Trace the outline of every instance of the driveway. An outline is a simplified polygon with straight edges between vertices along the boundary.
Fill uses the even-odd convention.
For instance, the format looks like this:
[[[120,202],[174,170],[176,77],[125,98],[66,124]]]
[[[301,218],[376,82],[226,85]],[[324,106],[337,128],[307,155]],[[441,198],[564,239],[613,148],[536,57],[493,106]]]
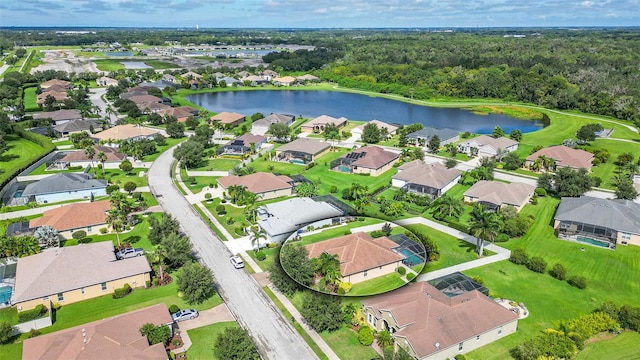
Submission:
[[[240,325],[250,333],[263,359],[290,359],[294,360],[305,359],[317,359],[316,355],[297,332],[281,314],[255,280],[245,271],[238,271],[231,266],[228,260],[232,254],[225,245],[212,231],[174,185],[170,177],[174,147],[160,155],[149,170],[148,177],[149,187],[154,194],[161,194],[158,200],[164,211],[173,216],[180,222],[182,230],[190,237],[195,252],[201,263],[207,266],[213,273],[217,290]]]
[[[224,303],[215,307],[199,312],[199,316],[195,319],[183,321],[178,323],[180,330],[184,332],[184,331],[208,325],[220,322],[235,321],[235,319],[228,309]]]

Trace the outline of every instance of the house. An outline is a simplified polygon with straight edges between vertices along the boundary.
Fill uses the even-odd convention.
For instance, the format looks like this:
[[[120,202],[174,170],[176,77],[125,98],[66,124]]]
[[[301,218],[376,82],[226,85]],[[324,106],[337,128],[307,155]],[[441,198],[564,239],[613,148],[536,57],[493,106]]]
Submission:
[[[51,203],[75,199],[89,199],[93,197],[106,195],[107,180],[102,180],[92,179],[90,175],[83,173],[60,173],[43,178],[33,183],[28,184],[23,191],[21,196],[27,202],[34,201],[40,204]]]
[[[118,80],[104,76],[103,76],[95,80],[97,84],[97,85],[103,87],[114,86],[118,86],[119,84]]]
[[[352,234],[346,235],[331,239],[313,243],[305,246],[307,250],[309,258],[317,258],[323,253],[327,253],[333,255],[338,255],[338,259],[340,263],[340,272],[342,276],[342,281],[350,282],[354,284],[393,273],[400,267],[405,256],[396,253],[392,249],[397,248],[398,244],[386,237],[374,238],[363,232],[359,232]]]
[[[175,76],[170,74],[163,74],[162,78],[160,79],[166,81],[173,84],[177,84],[178,82]]]
[[[209,124],[214,124],[218,122],[226,127],[224,128],[231,128],[239,125],[245,121],[246,119],[245,115],[237,113],[229,112],[222,112],[212,116],[209,120]]]
[[[372,176],[378,176],[391,169],[394,163],[398,161],[400,154],[396,152],[391,151],[375,146],[366,146],[346,154],[345,156],[333,161],[330,166],[331,170],[349,173],[360,174],[368,174]]]
[[[46,99],[50,96],[54,98],[57,103],[61,103],[62,102],[68,98],[68,96],[66,92],[52,91],[46,91],[48,92],[43,92],[37,95],[36,105],[43,105],[46,103]]]
[[[324,129],[327,124],[331,124],[335,125],[339,128],[344,127],[347,123],[347,119],[343,117],[338,119],[325,115],[321,115],[301,125],[301,131],[309,133],[323,133]]]
[[[403,348],[414,358],[422,360],[439,360],[452,359],[457,355],[474,350],[515,332],[517,328],[518,315],[497,303],[479,291],[473,290],[449,297],[427,282],[417,282],[393,291],[362,300],[363,315],[368,323],[377,331],[388,330],[395,341],[396,346]]]
[[[263,76],[254,75],[251,75],[241,78],[242,83],[248,83],[252,86],[254,86],[268,84],[269,80],[263,77]]]
[[[544,156],[553,159],[555,162],[555,169],[565,167],[575,169],[585,168],[589,172],[591,169],[594,156],[592,153],[583,150],[575,149],[562,145],[557,145],[544,148],[532,154],[525,159],[525,166],[531,168],[538,158]]]
[[[117,169],[122,161],[126,159],[126,155],[117,151],[119,149],[111,147],[94,145],[93,148],[95,154],[93,159],[88,159],[84,150],[73,151],[69,152],[57,162],[63,168],[67,168],[73,166],[80,166],[85,167],[93,164],[94,167],[97,163],[103,164],[105,169]],[[106,155],[106,161],[102,162],[98,159],[98,154],[102,152]]]
[[[161,110],[157,112],[159,115],[163,116],[167,115],[174,116],[178,122],[184,122],[191,116],[197,116],[199,111],[197,109],[187,106],[181,106],[179,107],[172,107]]]
[[[172,327],[173,321],[166,305],[163,303],[118,315],[47,334],[27,339],[23,343],[22,360],[49,359],[121,359],[134,360],[138,359],[153,360],[165,360],[169,359],[163,343],[149,345],[148,339],[140,333],[140,328],[145,324],[149,323],[159,326],[164,325]]]
[[[57,79],[52,79],[40,84],[40,88],[43,89],[47,89],[53,86],[58,86],[62,87],[66,89],[70,89],[74,86],[71,83],[71,82],[63,80]]]
[[[275,78],[279,77],[279,74],[276,72],[272,70],[268,69],[265,70],[261,72],[263,73],[259,74],[262,75],[268,78],[269,80]]]
[[[73,232],[81,230],[85,231],[89,235],[94,235],[99,234],[99,228],[107,228],[107,213],[110,208],[110,200],[99,201],[86,203],[77,203],[69,204],[53,209],[45,211],[41,217],[35,218],[29,221],[29,228],[36,228],[46,225],[52,226],[60,235],[66,239],[71,239]]]
[[[497,181],[493,181],[479,180],[464,193],[464,201],[468,203],[473,203],[478,202],[487,206],[487,208],[496,211],[506,206],[513,206],[519,211],[527,204],[533,195],[535,190],[535,186],[518,182],[509,183],[505,183]]]
[[[365,124],[360,125],[352,129],[351,132],[354,137],[361,139],[363,134],[364,128],[367,124],[372,124],[376,125],[378,129],[383,130],[381,129],[386,129],[386,135],[393,136],[398,128],[397,126],[391,125],[381,121],[374,119]]]
[[[94,131],[98,131],[102,130],[102,124],[98,121],[91,119],[85,120],[81,119],[79,120],[71,120],[58,125],[53,126],[53,131],[59,136],[67,136],[75,133],[84,132],[91,133]]]
[[[161,132],[159,130],[150,128],[143,127],[132,124],[126,124],[122,125],[118,125],[90,136],[96,141],[106,141],[113,140],[117,141],[147,139],[152,139]]]
[[[242,176],[231,175],[218,178],[218,182],[223,190],[228,192],[229,187],[234,186],[239,186],[243,187],[248,191],[254,193],[261,200],[265,200],[272,199],[284,196],[289,196],[293,195],[293,190],[292,179],[287,176],[282,175],[278,176],[271,173],[259,172]]]
[[[314,223],[319,226],[341,221],[338,217],[344,216],[346,213],[335,206],[323,201],[317,201],[311,198],[300,198],[297,197],[278,202],[262,205],[256,210],[259,218],[258,225],[267,234],[267,242],[272,243],[282,243],[292,234],[307,225]]]
[[[296,77],[296,80],[300,83],[312,82],[316,82],[320,81],[320,78],[310,74],[306,74],[301,76]]]
[[[229,76],[224,76],[216,79],[218,86],[223,86],[220,84],[224,83],[226,87],[229,87],[242,85],[242,83],[238,80]]]
[[[266,117],[258,120],[252,123],[252,127],[251,132],[258,135],[263,135],[267,133],[271,125],[277,123],[284,124],[290,127],[295,121],[295,116],[280,114],[272,113]]]
[[[329,143],[310,138],[299,138],[291,142],[283,145],[276,149],[276,156],[279,161],[289,161],[287,162],[306,164],[312,162],[329,151],[331,147]]]
[[[278,77],[274,78],[271,80],[274,85],[279,86],[290,86],[295,84],[296,82],[296,78],[291,76],[286,76],[284,77]]]
[[[222,154],[235,155],[243,155],[252,151],[259,151],[262,146],[266,143],[267,137],[260,135],[255,135],[248,133],[236,138],[230,141],[221,147]],[[252,147],[252,143],[253,145],[253,150]]]
[[[147,95],[142,94],[140,95],[135,95],[128,98],[128,99],[132,101],[138,105],[142,105],[152,103],[162,103],[162,98],[152,95]]]
[[[178,84],[162,79],[152,82],[144,82],[139,84],[138,87],[143,87],[150,88],[152,87],[157,88],[162,90],[166,88],[166,87],[170,87],[175,89],[180,88],[180,84]]]
[[[409,134],[407,134],[407,139],[411,142],[418,145],[422,146],[426,146],[433,137],[436,136],[440,139],[440,146],[442,146],[459,141],[459,132],[455,130],[445,128],[441,129],[429,128],[424,128]]]
[[[554,217],[554,227],[557,231],[560,238],[592,243],[614,248],[619,244],[629,244],[640,246],[640,205],[630,200],[615,199],[611,200],[584,196],[578,198],[570,197],[563,197]]]
[[[133,288],[145,287],[150,278],[151,267],[146,257],[142,256],[121,260],[116,260],[113,243],[109,241],[49,249],[37,254],[18,259],[14,291],[11,302],[20,311],[29,310],[41,304],[49,308],[52,302],[65,305],[111,293],[116,289],[128,284]]]
[[[72,110],[62,109],[54,111],[38,113],[33,115],[33,120],[38,120],[51,119],[54,125],[59,125],[74,120],[83,120],[83,116],[79,110]]]
[[[461,172],[454,168],[448,169],[440,162],[431,163],[427,164],[420,160],[415,160],[399,166],[397,174],[392,177],[391,185],[422,196],[429,196],[434,199],[441,196],[458,183],[461,176]]]
[[[486,135],[481,135],[456,145],[459,152],[469,155],[476,155],[480,157],[487,157],[491,158],[497,156],[500,149],[504,151],[511,152],[518,149],[518,142],[505,137],[494,138]]]

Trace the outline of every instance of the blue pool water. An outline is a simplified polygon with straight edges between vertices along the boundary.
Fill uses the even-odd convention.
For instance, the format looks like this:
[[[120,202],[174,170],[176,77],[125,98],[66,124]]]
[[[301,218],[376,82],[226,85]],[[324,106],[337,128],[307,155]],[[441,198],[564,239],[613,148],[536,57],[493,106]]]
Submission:
[[[23,191],[24,190],[17,190],[14,195],[14,198],[18,198],[22,197]]]
[[[405,263],[410,265],[411,266],[418,264],[425,262],[424,261],[422,257],[414,253],[410,250],[408,249],[402,248],[398,250],[402,255],[406,256],[406,259],[403,260]]]
[[[294,164],[305,164],[304,161],[303,161],[299,159],[291,159],[290,162]]]
[[[10,300],[12,292],[12,288],[9,286],[2,286],[4,287],[0,287],[0,304],[8,303]]]
[[[609,248],[609,243],[604,241],[598,240],[592,238],[581,236],[577,236],[576,239],[577,241],[601,247],[608,248]]]
[[[336,170],[342,172],[348,173],[350,172],[350,168],[346,166],[342,165],[341,165],[337,167]]]

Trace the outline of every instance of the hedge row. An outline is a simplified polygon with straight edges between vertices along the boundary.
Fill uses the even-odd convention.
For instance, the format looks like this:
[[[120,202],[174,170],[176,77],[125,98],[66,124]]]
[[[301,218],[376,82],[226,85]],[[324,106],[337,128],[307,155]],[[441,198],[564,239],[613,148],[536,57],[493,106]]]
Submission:
[[[123,287],[115,289],[113,295],[111,296],[115,299],[118,299],[124,297],[130,293],[131,293],[132,289],[131,289],[130,285],[125,283]]]
[[[41,317],[47,312],[47,308],[44,305],[40,304],[33,309],[24,311],[18,313],[18,320],[20,323],[29,321],[37,319]]]
[[[523,249],[518,248],[513,250],[509,259],[513,264],[524,265],[529,269],[535,272],[542,273],[546,272],[547,265],[546,261],[540,257],[534,257],[530,258]],[[556,263],[549,272],[551,276],[559,280],[564,280],[566,277],[566,269],[562,264]],[[581,276],[572,276],[566,281],[572,286],[581,289],[585,289],[587,285],[587,281],[585,277]]]
[[[47,137],[27,131],[22,128],[16,124],[13,127],[13,132],[17,135],[27,140],[35,143],[43,147],[44,151],[41,157],[34,160],[25,166],[16,169],[4,180],[0,184],[0,190],[8,183],[18,174],[22,172],[42,158],[42,156],[45,156],[55,150],[55,145]]]

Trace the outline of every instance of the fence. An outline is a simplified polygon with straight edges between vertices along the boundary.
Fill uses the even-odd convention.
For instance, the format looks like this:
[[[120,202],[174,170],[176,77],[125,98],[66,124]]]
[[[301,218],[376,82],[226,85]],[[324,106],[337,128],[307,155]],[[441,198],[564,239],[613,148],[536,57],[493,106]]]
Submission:
[[[51,326],[53,322],[52,310],[50,305],[47,316],[37,319],[18,324],[13,327],[13,331],[14,335],[28,332],[32,329],[40,329]]]

